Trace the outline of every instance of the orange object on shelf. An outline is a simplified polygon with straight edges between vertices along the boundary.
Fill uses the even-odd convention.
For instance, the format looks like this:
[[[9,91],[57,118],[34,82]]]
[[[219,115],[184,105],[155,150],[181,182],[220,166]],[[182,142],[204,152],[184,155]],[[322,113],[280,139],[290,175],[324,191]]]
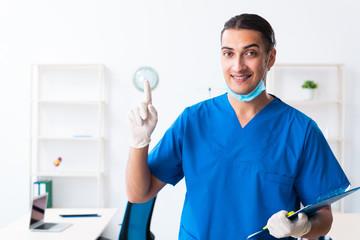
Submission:
[[[60,158],[59,156],[58,159],[53,162],[54,166],[57,167],[59,166],[62,160],[61,156]]]

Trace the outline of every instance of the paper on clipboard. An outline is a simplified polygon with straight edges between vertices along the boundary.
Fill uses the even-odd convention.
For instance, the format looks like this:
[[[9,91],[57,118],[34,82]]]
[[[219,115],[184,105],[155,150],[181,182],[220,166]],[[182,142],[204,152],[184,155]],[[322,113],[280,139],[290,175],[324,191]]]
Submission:
[[[330,205],[335,202],[359,190],[360,188],[360,187],[358,187],[353,189],[339,193],[337,193],[321,200],[313,204],[308,205],[301,209],[297,211],[293,214],[288,217],[291,220],[295,219],[298,214],[300,213],[304,213],[308,216],[310,216],[315,213],[319,210],[325,207]],[[259,239],[263,240],[272,239],[269,233],[268,229],[263,229],[247,237],[249,238],[246,239],[250,239],[254,240]]]

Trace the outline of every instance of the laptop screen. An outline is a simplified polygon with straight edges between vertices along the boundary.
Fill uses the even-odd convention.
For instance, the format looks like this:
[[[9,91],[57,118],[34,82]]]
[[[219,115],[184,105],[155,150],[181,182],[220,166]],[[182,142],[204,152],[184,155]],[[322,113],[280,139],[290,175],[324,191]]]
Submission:
[[[31,225],[37,222],[44,220],[44,216],[47,202],[47,194],[34,198],[33,200],[31,212],[31,218],[30,225]]]

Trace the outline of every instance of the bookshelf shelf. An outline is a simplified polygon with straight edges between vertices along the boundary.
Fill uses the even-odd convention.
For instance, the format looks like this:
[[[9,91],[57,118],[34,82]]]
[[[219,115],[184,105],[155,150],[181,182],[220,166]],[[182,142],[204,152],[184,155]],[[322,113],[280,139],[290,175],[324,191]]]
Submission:
[[[35,176],[42,177],[77,177],[88,178],[86,177],[98,178],[102,176],[103,174],[104,173],[94,172],[37,172],[32,174]]]
[[[318,105],[324,105],[339,104],[339,105],[343,103],[341,101],[333,100],[288,100],[287,103],[291,105],[313,105],[311,106]]]
[[[66,104],[83,105],[94,105],[105,104],[105,102],[104,101],[88,100],[53,100],[46,100],[40,99],[38,100],[34,100],[35,103],[44,104]]]
[[[63,141],[105,141],[104,137],[99,137],[87,136],[83,135],[85,136],[75,136],[71,137],[63,136],[44,136],[34,137],[34,139],[43,140]]]
[[[91,192],[87,195],[95,196],[94,205],[88,207],[103,207],[104,203],[103,193],[105,126],[105,108],[106,104],[105,97],[105,67],[101,64],[37,64],[32,66],[31,112],[30,153],[30,184],[40,179],[48,179],[53,181],[54,196],[59,196],[68,193],[60,191],[66,191],[77,184],[74,179],[92,178],[94,180],[80,181],[78,189],[82,191],[85,187]],[[55,207],[69,206],[65,198],[57,203]],[[62,160],[58,167],[54,167],[54,161],[60,157]],[[80,203],[88,202],[84,194],[80,194],[84,196]],[[92,186],[84,186],[88,183]]]
[[[345,143],[344,139],[345,127],[345,67],[341,64],[297,64],[293,63],[289,64],[284,64],[276,64],[270,73],[267,83],[267,88],[270,93],[278,97],[283,101],[301,111],[316,121],[319,127],[322,131],[337,159],[345,170]],[[314,98],[310,100],[305,100],[302,90],[302,84],[308,80],[312,80],[319,85],[315,91]],[[335,210],[344,211],[344,202],[341,200],[341,205]]]

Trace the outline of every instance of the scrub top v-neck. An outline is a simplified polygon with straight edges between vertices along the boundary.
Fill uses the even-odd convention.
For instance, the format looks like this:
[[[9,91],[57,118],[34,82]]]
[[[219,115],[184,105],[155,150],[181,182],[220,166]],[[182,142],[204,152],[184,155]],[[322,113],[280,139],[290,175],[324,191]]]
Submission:
[[[301,202],[305,205],[312,203],[320,196],[336,189],[348,187],[349,183],[321,132],[313,120],[276,98],[265,107],[248,123],[242,128],[228,100],[227,94],[218,97],[199,103],[185,109],[150,153],[148,161],[152,174],[163,182],[174,185],[184,178],[187,190],[181,220],[179,239],[201,240],[224,239],[243,239],[265,226],[269,217],[280,210],[298,210]]]

